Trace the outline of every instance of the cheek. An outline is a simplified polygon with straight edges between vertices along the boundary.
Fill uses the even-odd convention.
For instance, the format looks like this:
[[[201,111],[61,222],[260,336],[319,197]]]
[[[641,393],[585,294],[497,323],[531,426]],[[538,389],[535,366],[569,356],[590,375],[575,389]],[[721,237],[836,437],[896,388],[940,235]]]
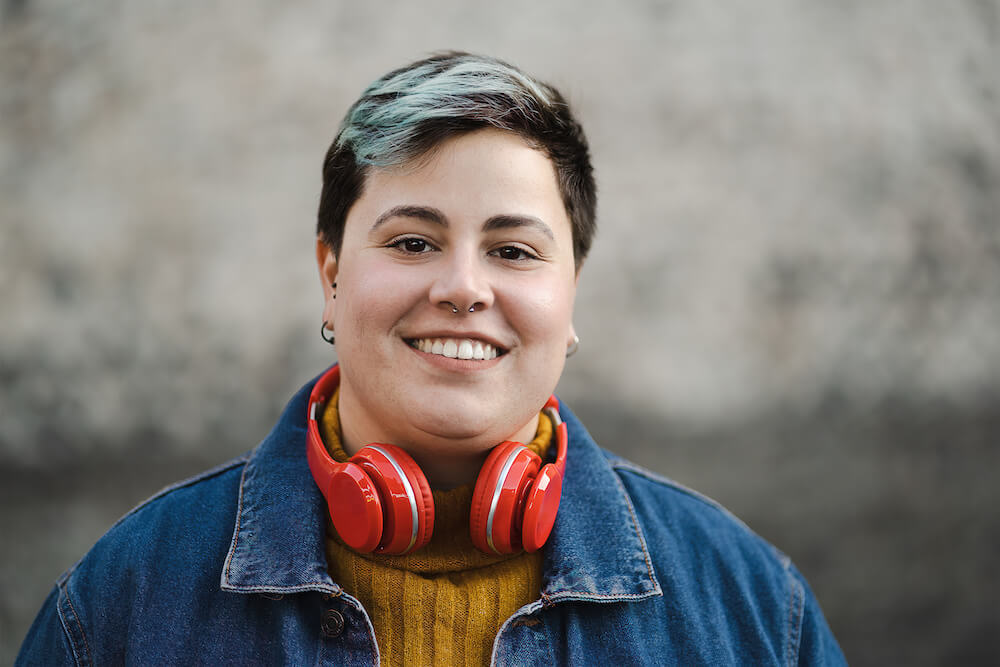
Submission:
[[[373,263],[357,262],[344,281],[350,280],[350,288],[344,296],[345,316],[358,336],[371,336],[379,332],[383,333],[417,303],[421,290],[421,283],[417,276],[406,268],[384,263]]]
[[[572,318],[574,295],[572,283],[567,284],[563,281],[554,281],[544,284],[535,284],[508,296],[513,309],[517,314],[518,326],[524,339],[549,346],[556,347],[564,345],[567,338]]]

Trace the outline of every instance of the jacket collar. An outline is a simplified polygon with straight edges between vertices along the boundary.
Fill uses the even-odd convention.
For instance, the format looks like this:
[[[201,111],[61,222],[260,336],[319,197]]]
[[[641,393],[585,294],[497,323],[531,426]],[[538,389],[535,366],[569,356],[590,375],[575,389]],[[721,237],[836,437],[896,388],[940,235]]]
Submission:
[[[243,470],[232,542],[221,575],[221,589],[234,592],[283,594],[309,590],[339,595],[341,588],[328,575],[324,550],[326,503],[311,477],[305,453],[307,403],[315,378],[291,399],[275,427],[250,456]],[[646,544],[628,496],[606,458],[576,417],[563,405],[559,411],[568,428],[569,450],[561,502],[552,535],[544,549],[543,604],[567,600],[634,600],[662,594],[652,568]]]
[[[606,456],[573,413],[561,403],[560,415],[568,427],[569,448],[559,510],[545,553],[542,604],[562,600],[623,601],[663,595],[652,567],[652,561],[632,504],[621,481],[610,465]]]
[[[310,391],[318,378],[314,378],[289,401],[275,427],[252,453],[244,468],[241,480],[236,521],[231,544],[222,572],[221,585],[222,590],[245,593],[290,593],[314,590],[338,595],[342,590],[332,580],[327,571],[324,550],[326,504],[309,471],[306,455],[306,412]]]

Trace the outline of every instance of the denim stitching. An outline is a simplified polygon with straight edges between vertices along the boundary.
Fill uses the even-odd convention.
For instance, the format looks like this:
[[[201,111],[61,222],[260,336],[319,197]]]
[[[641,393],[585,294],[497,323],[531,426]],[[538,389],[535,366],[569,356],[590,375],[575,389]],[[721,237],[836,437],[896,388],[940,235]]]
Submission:
[[[494,667],[497,663],[496,660],[501,638],[506,630],[516,622],[522,618],[529,616],[544,608],[544,601],[540,600],[528,604],[523,606],[503,623],[494,638],[492,645],[490,661],[490,667]],[[542,598],[546,597],[543,592]]]
[[[370,617],[367,613],[362,604],[355,598],[349,595],[345,595],[344,598],[348,604],[355,608],[367,622],[368,629],[368,633],[371,643],[375,650],[375,655],[372,664],[377,667],[381,663],[380,649]]]
[[[615,474],[614,479],[622,494],[629,512],[631,519],[642,549],[644,561],[646,563],[648,576],[656,591],[661,591],[654,572],[647,546],[636,516],[631,500],[620,478]]]
[[[313,582],[306,582],[292,586],[279,586],[263,584],[261,585],[245,585],[237,586],[229,584],[229,588],[223,589],[230,592],[247,593],[262,593],[266,592],[283,594],[287,593],[318,592],[338,596],[344,591],[336,584],[332,586],[324,581],[315,581]]]
[[[753,532],[741,519],[715,500],[671,479],[653,472],[640,466],[618,458],[610,462],[613,468],[630,471],[649,480],[669,487],[700,501],[719,511],[745,528]]]
[[[543,595],[543,606],[553,606],[559,602],[564,601],[575,601],[612,602],[636,600],[642,600],[657,596],[662,596],[662,592],[657,585],[656,590],[641,594],[635,593],[609,594],[592,593],[588,591],[563,591],[550,595]]]
[[[243,501],[245,478],[247,467],[245,464],[241,472],[236,522],[232,540],[225,564],[222,585],[229,584],[230,578],[230,569],[233,557],[236,551],[238,544],[238,537],[240,533],[242,515],[243,511]]]
[[[249,457],[248,453],[219,465],[213,468],[163,488],[145,500],[135,506],[120,518],[109,528],[108,533],[131,516],[137,513],[153,502],[176,490],[197,484],[223,473],[246,461]],[[74,564],[72,570],[77,566]]]
[[[296,593],[310,591],[329,592],[338,595],[342,590],[335,583],[332,588],[324,581],[306,582],[292,586],[255,585],[249,586],[237,586],[231,583],[230,579],[231,565],[238,546],[238,537],[240,533],[243,508],[245,478],[249,461],[247,460],[241,475],[236,522],[229,552],[226,559],[221,584],[224,590],[230,590],[236,592],[248,592]]]
[[[67,624],[68,620],[64,617],[62,605],[57,604],[57,610],[65,632],[73,649],[74,657],[77,664],[92,664],[91,651],[77,611],[76,611],[68,592],[68,587],[60,587],[60,600],[64,597],[72,616],[72,620],[75,624],[78,630],[79,635],[83,642],[83,649],[85,653],[84,660],[78,654],[77,644],[74,640],[74,636]]]

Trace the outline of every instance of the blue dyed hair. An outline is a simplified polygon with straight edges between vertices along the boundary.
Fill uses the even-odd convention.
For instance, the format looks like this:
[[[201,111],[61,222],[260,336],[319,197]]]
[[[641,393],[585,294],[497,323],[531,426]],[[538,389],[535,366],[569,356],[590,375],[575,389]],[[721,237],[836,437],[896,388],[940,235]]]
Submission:
[[[518,134],[531,145],[547,155],[555,167],[561,195],[572,226],[575,262],[578,270],[589,250],[595,230],[596,191],[586,138],[561,94],[554,87],[533,79],[511,65],[492,58],[458,52],[450,52],[430,57],[393,71],[372,83],[349,109],[325,158],[317,228],[320,238],[339,256],[347,212],[361,194],[368,169],[401,165],[421,157],[450,137],[490,127]]]

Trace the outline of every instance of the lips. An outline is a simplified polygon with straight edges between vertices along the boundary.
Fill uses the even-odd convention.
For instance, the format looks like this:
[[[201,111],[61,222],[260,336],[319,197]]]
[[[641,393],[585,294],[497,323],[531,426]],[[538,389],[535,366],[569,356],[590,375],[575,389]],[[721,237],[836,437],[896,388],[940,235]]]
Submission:
[[[412,347],[428,354],[439,355],[449,358],[467,360],[481,360],[488,361],[502,355],[505,351],[490,344],[476,339],[466,338],[419,338],[417,339],[408,339],[407,343]]]

